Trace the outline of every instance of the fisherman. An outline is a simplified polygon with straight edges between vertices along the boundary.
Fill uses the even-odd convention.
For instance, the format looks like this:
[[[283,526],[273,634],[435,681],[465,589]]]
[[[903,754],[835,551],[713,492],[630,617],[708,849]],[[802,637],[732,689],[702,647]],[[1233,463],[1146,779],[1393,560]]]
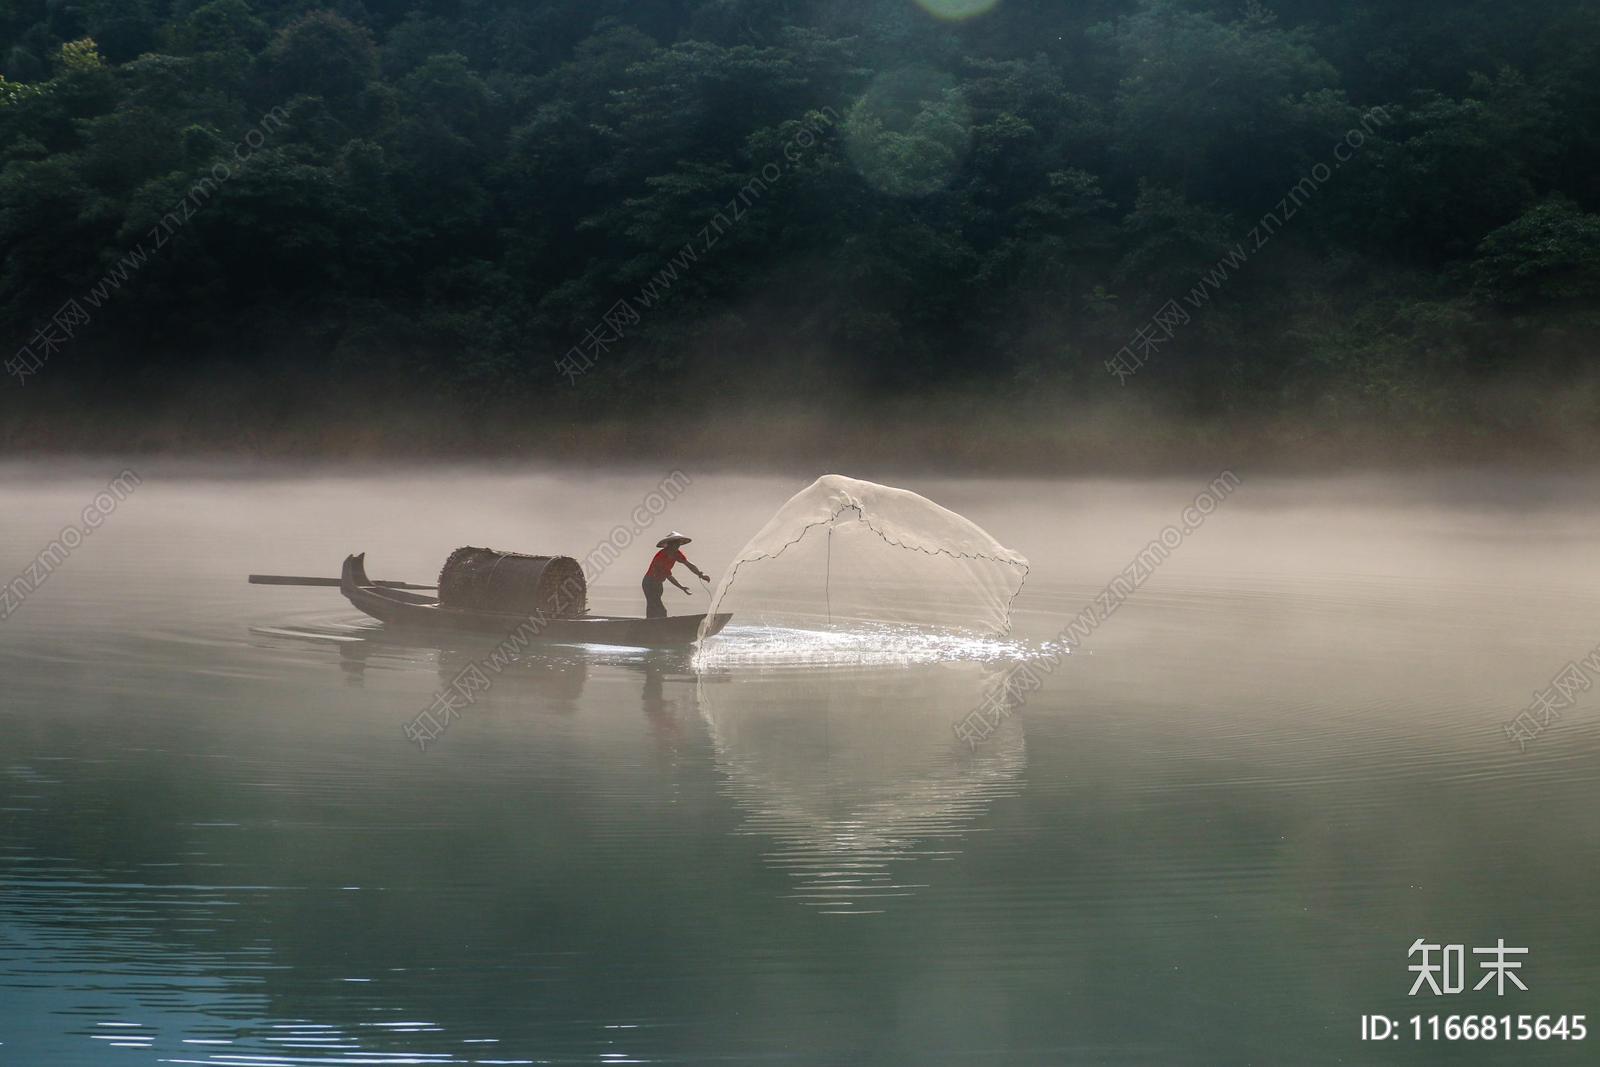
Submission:
[[[692,542],[690,537],[674,532],[657,543],[660,550],[654,557],[641,584],[646,600],[646,618],[664,618],[669,614],[661,599],[664,589],[663,581],[670,582],[687,594],[691,594],[690,589],[673,578],[672,571],[675,564],[681,563],[702,580],[709,582],[709,577],[688,561],[681,551],[681,545]]]

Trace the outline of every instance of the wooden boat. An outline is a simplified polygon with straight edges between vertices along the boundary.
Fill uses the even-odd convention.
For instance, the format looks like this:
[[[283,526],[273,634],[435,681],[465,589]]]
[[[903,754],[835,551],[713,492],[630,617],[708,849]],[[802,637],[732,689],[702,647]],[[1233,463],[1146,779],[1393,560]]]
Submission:
[[[442,607],[437,598],[397,587],[398,583],[377,583],[366,577],[363,553],[346,557],[339,582],[341,593],[359,610],[392,626],[492,634],[500,637],[517,631],[535,642],[573,644],[597,644],[657,648],[682,647],[696,642],[704,615],[672,616],[654,619],[592,615],[552,616],[541,621],[525,615]],[[718,633],[732,617],[730,613],[718,613],[707,628],[707,637]]]

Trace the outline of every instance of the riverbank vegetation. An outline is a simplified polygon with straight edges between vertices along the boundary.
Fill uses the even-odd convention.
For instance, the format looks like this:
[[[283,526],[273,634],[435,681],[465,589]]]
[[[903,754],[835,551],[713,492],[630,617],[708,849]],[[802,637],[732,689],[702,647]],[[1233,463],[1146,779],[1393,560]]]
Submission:
[[[984,454],[1017,433],[1041,450],[1099,424],[1111,450],[1140,442],[1181,455],[1208,439],[1434,442],[1439,455],[1539,440],[1592,452],[1600,266],[1600,18],[1592,2],[1112,2],[888,0],[371,0],[312,4],[291,0],[0,0],[0,328],[6,339],[0,448],[249,446],[347,449],[406,439],[474,451],[549,449],[564,436],[643,441],[660,427],[761,425],[764,411],[823,411],[818,425],[960,428]]]

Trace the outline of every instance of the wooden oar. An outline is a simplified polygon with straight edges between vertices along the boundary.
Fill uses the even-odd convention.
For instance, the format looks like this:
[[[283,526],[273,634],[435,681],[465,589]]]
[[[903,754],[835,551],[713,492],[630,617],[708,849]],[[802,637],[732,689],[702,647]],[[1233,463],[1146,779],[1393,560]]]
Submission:
[[[335,578],[251,574],[248,579],[250,584],[300,586],[331,587],[338,588],[341,584],[341,579]],[[414,590],[434,590],[437,586],[419,585],[396,581],[373,581],[373,585],[390,588]]]

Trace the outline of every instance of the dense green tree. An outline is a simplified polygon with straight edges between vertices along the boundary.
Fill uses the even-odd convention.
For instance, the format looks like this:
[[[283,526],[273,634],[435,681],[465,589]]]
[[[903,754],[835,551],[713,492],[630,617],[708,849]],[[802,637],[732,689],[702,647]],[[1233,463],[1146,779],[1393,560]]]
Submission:
[[[1600,216],[1583,213],[1567,199],[1555,197],[1525,212],[1514,221],[1491,232],[1480,245],[1471,269],[1478,291],[1491,300],[1507,304],[1524,304],[1531,301],[1562,302],[1593,299],[1600,290]]]
[[[1072,391],[1114,386],[1102,366],[1167,301],[1202,292],[1184,307],[1194,320],[1145,382],[1197,405],[1409,404],[1449,379],[1534,363],[1600,300],[1600,24],[1586,0],[1283,1],[1272,10],[1255,0],[1008,0],[969,20],[940,20],[904,0],[178,0],[0,0],[0,323],[23,340],[66,299],[105,290],[83,350],[110,379],[175,381],[208,361],[357,369],[463,399],[640,402],[659,368],[715,389],[1003,389],[1051,380]],[[623,301],[639,315],[577,386],[553,368]],[[185,201],[191,216],[158,236],[153,232]]]
[[[274,85],[284,94],[309,93],[340,101],[352,100],[378,74],[378,53],[369,30],[326,10],[311,12],[288,25],[273,38],[264,55],[265,66]]]
[[[1239,21],[1227,24],[1163,0],[1149,0],[1138,13],[1100,30],[1118,53],[1125,71],[1115,99],[1114,151],[1123,167],[1188,195],[1208,197],[1249,209],[1295,180],[1352,115],[1336,87],[1337,71],[1314,51],[1309,33],[1279,29],[1272,14],[1252,3]]]
[[[255,17],[244,0],[213,0],[192,12],[173,33],[173,42],[180,51],[188,53],[205,52],[253,52],[260,49],[270,36],[270,30],[266,23]]]

